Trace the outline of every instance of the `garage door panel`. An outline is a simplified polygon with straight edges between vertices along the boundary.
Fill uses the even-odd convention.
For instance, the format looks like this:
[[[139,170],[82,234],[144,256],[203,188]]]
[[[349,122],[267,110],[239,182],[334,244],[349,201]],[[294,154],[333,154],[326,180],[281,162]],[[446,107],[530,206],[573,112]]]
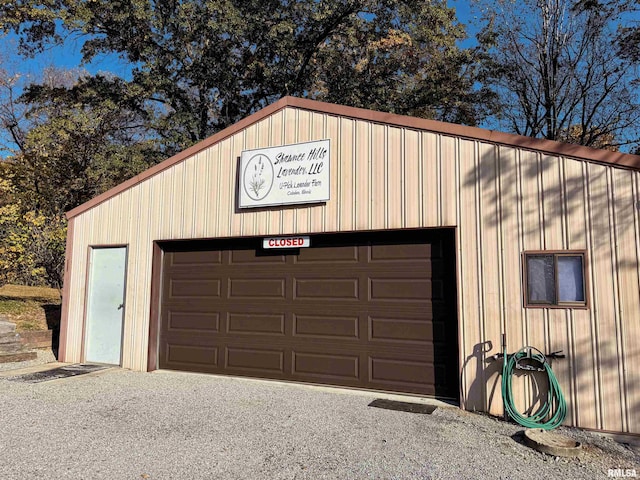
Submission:
[[[424,319],[412,319],[393,317],[394,318],[374,317],[369,317],[369,340],[373,342],[383,342],[400,343],[409,345],[428,344],[433,342],[433,335],[432,322]]]
[[[359,317],[356,315],[349,316],[339,315],[319,315],[315,314],[307,315],[294,314],[293,319],[293,330],[292,335],[299,338],[347,340],[357,340],[359,337]]]
[[[356,381],[360,380],[360,360],[358,355],[352,355],[321,353],[317,353],[294,350],[292,353],[292,375],[307,378],[330,378],[343,380]]]
[[[199,298],[220,298],[222,289],[220,279],[200,279],[172,278],[170,282],[167,294],[169,299],[190,298],[188,299]]]
[[[423,302],[431,300],[432,296],[432,281],[428,279],[421,279],[409,278],[405,279],[391,278],[369,278],[369,301],[380,301],[378,300],[400,302],[406,301],[413,302]]]
[[[227,252],[228,260],[227,264],[231,266],[257,265],[261,266],[275,264],[275,265],[287,263],[287,256],[280,254],[272,254],[268,252],[260,255],[256,255],[255,250],[231,250],[233,251]]]
[[[174,267],[190,267],[200,269],[204,266],[214,265],[218,265],[222,263],[222,251],[178,251],[170,253],[169,262],[169,266]]]
[[[369,262],[373,263],[380,262],[388,263],[395,262],[405,262],[409,260],[413,263],[430,263],[431,259],[431,244],[411,244],[399,246],[397,245],[372,245],[370,249]]]
[[[239,372],[259,372],[284,374],[284,350],[258,348],[238,347],[226,347],[224,357],[224,368],[230,370],[235,370]]]
[[[261,251],[261,239],[241,239],[195,243],[196,255],[175,255],[189,252],[171,252],[172,244],[165,246],[159,360],[159,367],[234,375],[282,379],[454,397],[458,393],[454,254],[453,235],[421,232],[394,232],[312,236],[310,248],[293,249],[285,254]],[[188,245],[181,243],[179,248],[187,249]]]
[[[435,382],[435,376],[433,370],[433,363],[425,361],[406,360],[395,358],[389,358],[370,356],[369,361],[370,366],[369,371],[370,375],[369,382],[373,384],[384,385],[400,390],[429,389]]]
[[[206,332],[215,333],[220,331],[220,316],[219,312],[212,311],[208,310],[203,312],[183,311],[177,309],[168,311],[167,318],[167,331],[172,332],[176,331],[197,332]]]
[[[249,279],[233,278],[229,278],[228,285],[228,299],[246,299],[257,298],[266,299],[284,299],[286,295],[286,278],[253,278]]]
[[[359,248],[356,246],[341,246],[343,247],[323,248],[308,248],[300,249],[300,253],[294,258],[294,263],[303,265],[310,263],[317,266],[323,264],[330,265],[332,269],[335,264],[355,264],[359,262]]]
[[[401,317],[414,316],[418,318],[425,318],[431,321],[432,304],[427,302],[422,304],[412,304],[388,302],[378,302],[371,304],[365,301],[351,302],[336,302],[306,301],[296,302],[296,308],[295,313],[299,315],[356,316],[363,315],[366,323],[367,315],[374,314],[381,316],[387,315],[392,317],[397,316]],[[423,310],[416,314],[417,309]]]
[[[211,367],[217,366],[218,362],[218,347],[209,345],[205,346],[190,345],[172,344],[167,344],[165,353],[166,361],[174,367],[182,366],[197,365]]]
[[[226,332],[232,335],[279,335],[281,336],[285,334],[285,314],[279,314],[243,313],[233,313],[229,312],[227,315]]]
[[[356,278],[295,278],[294,283],[295,299],[320,299],[318,298],[330,299],[331,301],[358,300],[360,280]]]
[[[396,264],[371,266],[371,264],[363,263],[351,265],[304,265],[292,262],[283,267],[276,267],[260,269],[256,268],[248,269],[236,269],[235,272],[241,272],[242,275],[267,276],[272,274],[277,275],[288,275],[295,274],[295,277],[300,279],[315,278],[343,279],[350,278],[386,277],[411,278],[424,278],[425,275],[430,276],[431,269],[427,263],[424,267],[416,264],[404,264],[400,265]],[[395,272],[401,272],[399,275]]]

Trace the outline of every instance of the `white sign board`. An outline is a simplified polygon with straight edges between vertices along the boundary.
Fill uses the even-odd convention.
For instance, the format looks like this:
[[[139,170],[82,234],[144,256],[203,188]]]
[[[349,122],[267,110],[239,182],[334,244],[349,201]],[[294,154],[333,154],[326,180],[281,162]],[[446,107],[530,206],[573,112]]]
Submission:
[[[310,236],[299,236],[297,237],[271,237],[263,239],[263,249],[289,248],[303,248],[310,247]]]
[[[284,146],[245,151],[241,153],[239,169],[239,208],[248,208],[291,204],[324,202],[329,200],[330,188],[330,141],[324,140]]]

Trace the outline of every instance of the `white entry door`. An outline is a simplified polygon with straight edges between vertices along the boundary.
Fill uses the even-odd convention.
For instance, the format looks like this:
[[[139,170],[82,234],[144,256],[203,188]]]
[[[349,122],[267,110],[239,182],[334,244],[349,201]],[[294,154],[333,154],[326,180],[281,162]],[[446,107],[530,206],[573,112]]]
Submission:
[[[124,310],[127,249],[123,247],[109,247],[105,248],[92,248],[90,258],[90,270],[88,288],[88,295],[85,355],[86,361],[118,365],[121,365],[121,353]]]

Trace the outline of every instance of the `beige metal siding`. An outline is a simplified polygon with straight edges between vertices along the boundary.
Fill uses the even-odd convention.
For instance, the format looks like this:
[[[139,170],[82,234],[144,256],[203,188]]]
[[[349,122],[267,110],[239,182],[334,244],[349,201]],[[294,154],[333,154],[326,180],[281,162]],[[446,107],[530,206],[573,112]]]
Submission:
[[[506,332],[510,352],[529,344],[545,351],[562,349],[569,357],[553,364],[569,404],[568,424],[621,432],[640,433],[640,238],[638,210],[640,183],[638,172],[516,148],[288,107],[267,117],[75,217],[66,356],[65,361],[81,361],[87,256],[90,245],[126,244],[129,248],[123,355],[123,367],[139,370],[146,369],[150,306],[152,247],[153,240],[225,237],[342,231],[456,226],[457,238],[458,293],[462,403],[465,408],[501,413],[499,364],[486,361],[500,350],[501,333]],[[236,212],[235,194],[238,159],[242,150],[322,139],[331,140],[331,200],[324,205],[276,208]],[[567,310],[524,309],[522,305],[522,251],[546,249],[586,249],[590,308]],[[517,403],[522,406],[533,392],[533,386],[519,382]]]

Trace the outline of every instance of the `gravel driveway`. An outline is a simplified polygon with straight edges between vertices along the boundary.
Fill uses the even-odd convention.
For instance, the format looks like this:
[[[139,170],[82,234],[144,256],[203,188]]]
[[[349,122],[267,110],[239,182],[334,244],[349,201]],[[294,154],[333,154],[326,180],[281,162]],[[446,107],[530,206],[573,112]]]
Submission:
[[[367,406],[377,394],[174,372],[138,373],[115,368],[87,375],[35,384],[21,383],[0,378],[0,479],[427,479],[604,479],[608,469],[635,469],[640,477],[640,454],[603,437],[565,428],[560,431],[588,444],[582,458],[566,459],[543,455],[519,443],[520,427],[483,415],[467,413],[451,407],[439,407],[430,415],[393,411]]]

